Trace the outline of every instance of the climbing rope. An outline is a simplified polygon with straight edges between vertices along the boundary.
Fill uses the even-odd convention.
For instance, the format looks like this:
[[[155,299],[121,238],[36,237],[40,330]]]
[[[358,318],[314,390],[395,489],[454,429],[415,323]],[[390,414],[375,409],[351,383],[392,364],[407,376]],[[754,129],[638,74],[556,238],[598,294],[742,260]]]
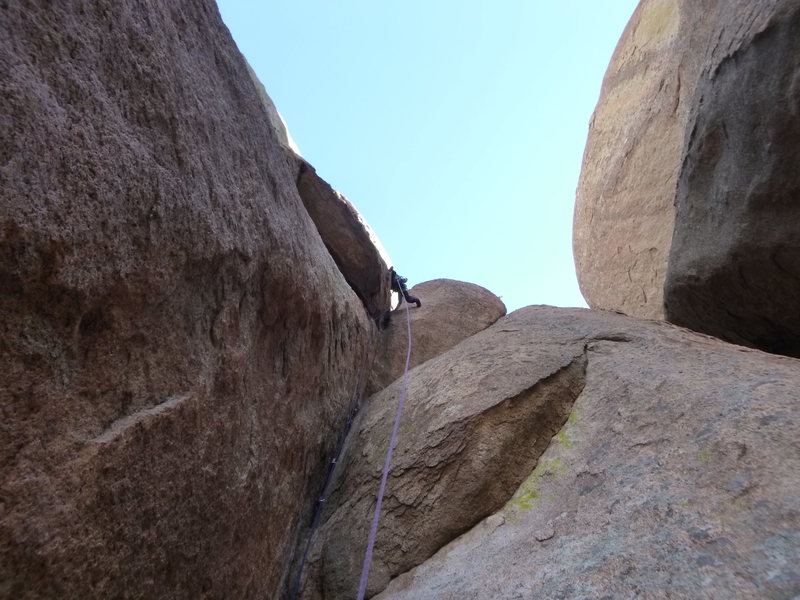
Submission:
[[[406,361],[402,381],[402,387],[392,434],[384,466],[368,541],[368,543],[362,570],[357,600],[364,600],[368,578],[377,531],[382,502],[384,495],[393,450],[396,442],[397,434],[406,396],[407,380],[412,346],[411,337],[411,329],[409,303],[405,302],[408,339]]]
[[[343,451],[344,445],[356,415],[360,409],[360,391],[365,376],[367,360],[375,338],[371,335],[369,343],[365,345],[364,352],[356,382],[356,387],[348,420],[338,440],[336,454],[329,464],[327,475],[321,494],[315,506],[314,514],[304,550],[290,596],[291,600],[297,600],[302,579],[302,575],[319,522],[336,467]]]
[[[372,338],[365,348],[364,359],[358,376],[351,410],[346,424],[340,436],[335,457],[331,460],[321,496],[317,500],[311,525],[304,550],[291,591],[290,600],[297,600],[299,593],[304,569],[333,477],[337,465],[342,453],[348,435],[356,415],[360,409],[360,390],[366,368],[366,359],[372,346]],[[388,474],[393,449],[396,443],[397,434],[406,396],[407,381],[411,352],[411,331],[409,303],[405,302],[408,340],[406,357],[400,399],[385,463],[365,556],[358,595],[358,600],[363,600],[366,590],[366,584],[376,537],[378,522]]]

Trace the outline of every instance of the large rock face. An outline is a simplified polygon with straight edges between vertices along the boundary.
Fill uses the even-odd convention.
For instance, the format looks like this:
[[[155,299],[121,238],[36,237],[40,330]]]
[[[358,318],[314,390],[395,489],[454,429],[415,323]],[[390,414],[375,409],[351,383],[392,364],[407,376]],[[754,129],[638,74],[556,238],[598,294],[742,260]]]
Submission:
[[[417,553],[424,540],[440,541],[457,532],[445,515],[468,513],[483,497],[482,487],[500,486],[498,475],[542,446],[539,435],[529,428],[498,455],[470,452],[477,447],[494,450],[492,433],[508,427],[489,420],[493,410],[518,415],[537,397],[525,395],[483,413],[489,433],[472,433],[464,445],[452,428],[436,426],[465,409],[502,395],[508,381],[523,382],[532,392],[553,382],[553,366],[581,363],[576,386],[562,389],[562,401],[550,404],[565,422],[517,490],[505,488],[507,503],[417,567],[395,578],[378,598],[382,600],[556,598],[794,598],[800,591],[800,511],[796,497],[800,486],[800,418],[797,401],[800,361],[738,347],[669,325],[635,321],[617,314],[530,306],[503,318],[490,328],[412,372],[409,418],[401,435],[376,548],[378,570],[372,581],[383,583],[389,571],[384,566]],[[371,405],[359,433],[373,431],[348,467],[352,473],[340,490],[356,490],[350,482],[377,487],[372,444],[385,442],[384,429],[370,418],[387,409]],[[486,376],[479,388],[450,393],[445,364],[455,371],[452,382],[470,379],[473,363],[461,354],[475,339],[489,356],[502,354],[501,346],[512,345],[519,360],[502,366],[483,363]],[[438,496],[430,482],[463,469],[475,478]],[[420,413],[432,405],[438,408],[425,443],[417,438],[411,424],[425,422]],[[356,508],[367,500],[340,495],[342,505]],[[356,510],[349,526],[359,529],[365,516]],[[391,387],[372,401],[388,403]],[[405,520],[410,531],[395,531],[396,524]],[[545,417],[534,417],[530,427],[542,426]],[[464,451],[443,452],[450,444]],[[364,544],[362,533],[352,545]],[[442,515],[433,521],[426,514]]]
[[[538,457],[564,422],[584,383],[585,357],[580,342],[553,347],[541,344],[515,323],[504,326],[498,323],[409,372],[407,402],[390,473],[390,489],[383,505],[382,520],[372,564],[368,590],[373,594],[384,588],[391,579],[420,563],[450,541],[502,506],[532,469]],[[377,491],[402,384],[399,380],[367,401],[350,436],[329,497],[310,563],[304,598],[335,600],[355,597]]]
[[[663,289],[674,217],[673,205],[690,102],[701,68],[697,48],[708,35],[707,9],[716,1],[706,0],[642,0],[623,33],[606,72],[599,101],[591,121],[577,193],[574,218],[573,245],[578,280],[585,299],[592,308],[609,309],[644,318],[664,318]]]
[[[752,345],[776,352],[800,357],[800,159],[800,3],[791,1],[757,3],[741,2],[736,11],[721,5],[712,20],[729,25],[719,28],[718,41],[706,59],[706,75],[698,86],[676,202],[676,219],[665,286],[667,318],[676,323],[738,343]]]
[[[422,307],[411,307],[412,352],[409,367],[416,366],[444,352],[463,340],[491,325],[506,313],[505,305],[497,296],[479,285],[447,279],[439,279],[417,284],[410,290],[410,294],[421,299]],[[376,356],[368,381],[366,393],[371,394],[384,388],[401,375],[404,369],[407,351],[407,326],[404,303],[392,315],[390,322],[379,338]]]
[[[624,33],[608,69],[587,142],[575,209],[574,250],[580,286],[590,307],[616,310],[642,318],[662,318],[730,340],[784,353],[800,355],[800,254],[796,234],[800,220],[800,177],[796,168],[800,125],[798,102],[797,1],[793,0],[746,1],[642,0]]]
[[[11,2],[0,6],[0,364],[2,515],[0,525],[0,598],[261,598],[278,596],[300,519],[305,519],[356,386],[358,364],[374,326],[323,244],[297,193],[294,164],[276,138],[240,55],[211,2]]]

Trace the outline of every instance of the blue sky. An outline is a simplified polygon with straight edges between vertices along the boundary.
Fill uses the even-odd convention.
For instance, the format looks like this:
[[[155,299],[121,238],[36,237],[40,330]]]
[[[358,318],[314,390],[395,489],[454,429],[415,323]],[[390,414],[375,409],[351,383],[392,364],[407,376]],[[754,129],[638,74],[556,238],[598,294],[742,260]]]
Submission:
[[[571,242],[574,196],[589,122],[611,54],[638,1],[632,0],[305,0],[217,0],[224,21],[283,116],[304,157],[315,166],[319,174],[349,198],[375,230],[399,271],[412,284],[441,277],[470,281],[486,287],[504,299],[509,311],[530,304],[585,306],[576,282]]]

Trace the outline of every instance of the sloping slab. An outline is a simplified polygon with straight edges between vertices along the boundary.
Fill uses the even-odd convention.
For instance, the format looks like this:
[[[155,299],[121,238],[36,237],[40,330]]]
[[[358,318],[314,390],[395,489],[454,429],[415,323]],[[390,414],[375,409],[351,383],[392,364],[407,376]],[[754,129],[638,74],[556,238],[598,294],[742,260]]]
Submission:
[[[797,391],[800,386],[800,361],[737,347],[669,325],[639,322],[616,315],[577,310],[530,307],[513,313],[490,329],[523,327],[545,353],[559,353],[565,344],[586,344],[586,381],[567,421],[509,503],[418,567],[396,578],[379,598],[383,600],[434,598],[438,600],[542,598],[791,598],[800,591],[800,420]],[[491,481],[493,468],[483,474]]]

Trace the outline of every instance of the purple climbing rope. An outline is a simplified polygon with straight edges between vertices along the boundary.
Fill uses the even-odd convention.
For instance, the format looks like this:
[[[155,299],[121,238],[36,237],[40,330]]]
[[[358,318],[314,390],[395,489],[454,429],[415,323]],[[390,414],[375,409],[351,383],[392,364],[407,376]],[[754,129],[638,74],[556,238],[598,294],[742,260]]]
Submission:
[[[321,495],[316,504],[304,551],[295,578],[290,594],[291,600],[298,600],[304,570],[315,534],[317,530],[322,511],[332,482],[334,473],[342,454],[345,443],[356,415],[359,411],[361,399],[360,392],[366,372],[367,360],[371,353],[374,340],[374,336],[370,335],[368,343],[364,346],[362,358],[356,380],[355,390],[349,416],[346,425],[340,435],[335,456],[330,463],[325,482],[323,486]]]
[[[357,600],[364,600],[373,551],[376,537],[382,502],[384,495],[393,450],[396,442],[397,434],[405,400],[407,385],[407,377],[409,368],[412,344],[411,339],[411,329],[409,305],[406,301],[407,333],[408,339],[406,361],[402,381],[402,387],[393,429],[385,462],[373,517],[364,561],[361,576]]]

